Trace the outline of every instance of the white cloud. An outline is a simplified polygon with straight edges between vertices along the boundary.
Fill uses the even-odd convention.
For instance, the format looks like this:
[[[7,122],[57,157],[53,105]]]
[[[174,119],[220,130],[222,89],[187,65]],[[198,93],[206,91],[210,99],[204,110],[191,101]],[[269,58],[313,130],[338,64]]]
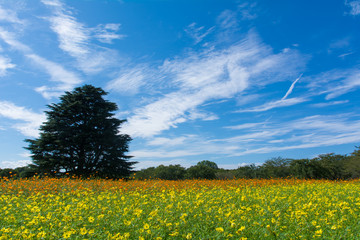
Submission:
[[[0,57],[0,76],[2,76],[6,75],[7,70],[15,67],[16,65],[11,63],[11,60],[5,57],[1,56]]]
[[[289,56],[285,53],[273,54],[270,49],[259,42],[254,34],[250,33],[244,40],[224,50],[216,51],[209,51],[197,54],[193,53],[188,57],[183,59],[177,58],[173,60],[167,60],[160,69],[161,73],[167,81],[173,84],[173,91],[165,95],[161,98],[143,107],[138,108],[134,111],[134,115],[128,118],[128,123],[124,126],[123,131],[135,137],[150,137],[159,134],[163,131],[175,127],[179,124],[192,119],[193,113],[199,112],[197,108],[210,101],[229,98],[233,97],[247,88],[259,85],[265,85],[269,82],[277,80],[282,82],[284,76],[295,71],[292,62],[289,57],[293,58],[293,53],[289,52]],[[281,106],[288,106],[305,101],[305,99],[300,98],[284,99],[273,104],[268,109]],[[210,114],[208,119],[216,119],[216,116]],[[268,78],[263,77],[268,74]],[[294,61],[299,60],[296,57]]]
[[[122,39],[126,37],[126,35],[116,33],[119,29],[121,25],[122,24],[117,24],[111,23],[113,24],[104,24],[106,25],[101,24],[94,28],[94,37],[98,39],[99,42],[111,44],[114,40],[118,39]]]
[[[185,31],[190,37],[194,39],[196,45],[197,44],[201,42],[201,41],[213,31],[215,27],[212,27],[206,30],[204,26],[197,27],[196,24],[197,23],[191,23],[190,26],[189,24],[185,30]]]
[[[348,7],[350,7],[349,15],[350,13],[350,15],[354,15],[355,16],[360,14],[360,1],[358,0],[352,1],[348,1],[346,0],[345,3]]]
[[[14,35],[14,34],[7,31],[0,27],[0,38],[6,43],[12,47],[16,50],[21,51],[27,53],[32,52],[32,50],[27,46],[18,41]]]
[[[300,79],[302,75],[302,73],[291,85],[287,92],[281,100],[285,100],[292,92],[295,85]]]
[[[130,69],[128,70],[123,72],[120,76],[113,80],[108,83],[105,88],[108,90],[112,90],[125,94],[130,94],[132,95],[138,93],[138,92],[143,85],[145,85],[145,81],[147,76],[147,73],[145,73],[146,69],[144,68],[139,67],[137,68]]]
[[[326,101],[346,94],[360,88],[360,71],[357,67],[353,69],[337,69],[322,73],[316,76],[308,77],[307,80],[309,82],[308,87],[312,90],[314,95],[326,94]]]
[[[331,146],[352,143],[358,143],[360,136],[360,120],[352,120],[353,114],[344,115],[316,115],[285,122],[281,121],[271,122],[268,120],[264,122],[250,123],[238,125],[239,134],[235,137],[215,139],[207,138],[197,135],[182,135],[174,138],[160,137],[149,139],[146,144],[142,144],[142,149],[138,149],[130,153],[137,161],[153,163],[152,159],[161,159],[159,162],[167,161],[169,159],[184,158],[193,159],[198,156],[220,154],[226,157],[232,157],[253,154],[276,153],[294,149],[303,149],[326,146]],[[237,126],[233,126],[229,129],[236,129]],[[155,166],[151,164],[147,166]],[[226,167],[225,165],[220,167]]]
[[[344,100],[342,101],[333,101],[321,103],[312,104],[311,106],[316,107],[325,107],[335,105],[344,104],[349,102],[349,100]]]
[[[219,15],[217,19],[218,23],[222,28],[226,29],[233,28],[238,26],[238,20],[236,14],[236,12],[229,10],[225,10]]]
[[[235,153],[239,148],[237,145],[226,143],[228,142],[216,142],[205,139],[197,135],[183,135],[176,138],[172,138],[160,137],[150,140],[146,143],[146,147],[143,147],[130,152],[130,156],[131,155],[135,156],[134,160],[142,162],[151,159],[159,159],[176,158],[191,157],[200,156],[205,154],[207,155],[218,154],[227,155]]]
[[[238,9],[241,15],[241,18],[244,20],[252,20],[258,17],[258,14],[256,12],[256,6],[257,4],[253,2],[251,4],[247,2],[248,3],[243,3],[238,6]]]
[[[23,167],[26,166],[31,163],[31,160],[19,160],[17,161],[1,161],[0,164],[0,168],[9,168],[14,169],[19,167]]]
[[[48,18],[51,24],[52,30],[58,35],[61,49],[67,52],[74,57],[78,57],[83,55],[89,53],[87,45],[90,38],[90,34],[89,30],[84,27],[81,23],[77,22],[74,17],[69,15],[64,12],[63,6],[55,5],[51,5],[56,7],[56,15]]]
[[[360,71],[356,72],[355,72],[347,77],[347,78],[335,87],[331,89],[327,90],[331,92],[326,96],[326,98],[327,100],[332,99],[345,94],[349,92],[353,91],[360,87]]]
[[[184,144],[184,143],[187,138],[188,137],[183,136],[181,137],[174,138],[170,138],[160,137],[154,138],[147,142],[147,145],[154,146],[175,146]]]
[[[74,88],[74,86],[82,82],[80,78],[76,74],[65,69],[58,64],[51,61],[45,59],[35,54],[30,54],[26,56],[39,66],[45,69],[45,70],[51,77],[51,81],[57,82],[61,83],[54,87],[43,86],[36,88],[36,91],[40,93],[45,98],[49,99],[53,97],[57,97],[64,93],[64,91],[68,91]]]
[[[234,126],[227,126],[223,128],[226,128],[236,130],[240,130],[252,128],[264,125],[266,123],[245,123],[243,124],[242,124]]]
[[[77,84],[82,82],[80,78],[73,72],[69,71],[65,69],[60,65],[54,62],[48,60],[37,55],[33,53],[32,49],[18,41],[14,35],[14,34],[6,31],[0,27],[0,38],[9,45],[22,53],[34,63],[42,68],[51,76],[50,80],[55,82],[59,82],[60,84],[54,87],[42,86],[35,89],[38,92],[45,98],[49,99],[53,97],[57,97],[61,95],[64,91],[70,90]],[[15,67],[15,65],[11,64],[7,59],[0,57],[0,74],[5,72],[7,68]]]
[[[240,156],[258,153],[268,153],[296,149],[302,149],[325,146],[330,146],[351,143],[357,143],[360,138],[360,124],[360,120],[352,120],[348,117],[352,115],[328,115],[327,116],[317,115],[307,117],[287,122],[277,123],[268,123],[260,128],[256,125],[247,129],[250,133],[243,134],[236,137],[213,140],[216,142],[226,142],[229,144],[242,143],[243,148],[230,155],[235,156]]]
[[[87,74],[92,74],[97,73],[103,70],[108,66],[116,64],[116,60],[114,56],[115,51],[103,48],[91,44],[91,40],[95,38],[102,42],[110,43],[115,39],[120,39],[124,37],[124,35],[120,35],[113,32],[121,25],[117,24],[113,24],[99,25],[95,28],[91,28],[87,27],[76,19],[61,1],[54,1],[44,0],[43,3],[48,6],[52,7],[54,15],[46,18],[48,19],[51,25],[51,29],[57,34],[60,48],[71,56],[75,58],[78,63],[78,67]]]
[[[22,123],[17,123],[12,126],[12,127],[16,129],[24,135],[30,137],[37,137],[39,132],[38,129],[41,124],[46,120],[45,114],[42,114],[36,113],[23,107],[17,106],[14,104],[10,102],[4,101],[0,101],[0,116],[2,116],[10,119],[22,121]]]
[[[291,106],[294,105],[307,101],[309,99],[303,98],[291,98],[287,99],[283,99],[275,101],[271,101],[259,106],[248,109],[241,110],[235,111],[239,113],[244,112],[261,112],[270,110],[275,108]]]
[[[21,24],[21,25],[25,23],[24,21],[19,19],[15,11],[9,10],[10,9],[5,9],[0,6],[0,21],[8,22],[17,24]]]
[[[48,6],[61,7],[63,6],[62,2],[59,0],[41,0],[42,3],[48,5]]]
[[[156,167],[160,165],[168,166],[171,165],[176,165],[178,164],[186,168],[191,166],[195,164],[183,159],[172,159],[174,160],[170,160],[148,161],[142,161],[135,165],[135,170],[139,170],[144,169],[151,167]]]
[[[192,109],[194,110],[189,110],[188,120],[195,120],[200,119],[204,121],[211,121],[219,119],[219,118],[216,114],[212,113],[205,112],[197,110],[198,109]]]

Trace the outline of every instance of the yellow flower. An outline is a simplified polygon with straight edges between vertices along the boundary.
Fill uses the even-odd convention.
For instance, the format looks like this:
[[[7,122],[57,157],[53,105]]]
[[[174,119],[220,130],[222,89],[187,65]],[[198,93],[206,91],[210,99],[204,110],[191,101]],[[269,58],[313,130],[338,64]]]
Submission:
[[[149,227],[149,224],[145,223],[147,224],[144,224],[144,228],[145,230],[149,229],[150,225]]]
[[[245,228],[245,226],[243,226],[239,228],[236,232],[236,234],[240,234]]]
[[[186,235],[186,239],[192,239],[192,235],[193,234],[189,233]]]
[[[66,231],[65,233],[64,231],[63,238],[65,238],[66,239],[71,237],[72,233],[72,231]]]
[[[171,236],[177,236],[179,233],[175,231],[175,232],[168,234]]]
[[[90,217],[92,216],[88,217],[88,220],[90,223],[94,222],[95,218],[94,220],[94,217]]]
[[[217,230],[215,231],[220,232],[224,232],[224,229],[221,227],[219,227],[215,229]]]
[[[315,236],[321,236],[323,232],[321,229],[317,231],[315,231]]]
[[[46,234],[44,231],[42,231],[37,234],[37,238],[45,238]]]
[[[84,227],[82,228],[80,228],[80,233],[81,235],[85,235],[87,232],[86,228]]]

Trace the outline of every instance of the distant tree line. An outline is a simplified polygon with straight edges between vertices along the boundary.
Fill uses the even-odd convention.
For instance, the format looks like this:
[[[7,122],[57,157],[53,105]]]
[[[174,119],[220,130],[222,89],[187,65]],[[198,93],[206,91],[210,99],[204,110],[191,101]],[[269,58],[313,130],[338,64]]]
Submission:
[[[251,165],[241,166],[236,169],[229,170],[219,168],[216,163],[207,160],[199,161],[196,165],[186,168],[180,165],[175,165],[151,167],[137,171],[130,177],[141,180],[150,179],[179,180],[188,179],[222,179],[245,178],[251,179],[258,178],[288,178],[311,179],[326,179],[331,180],[360,178],[360,147],[357,147],[350,155],[342,155],[333,153],[320,155],[311,159],[290,159],[278,157],[267,160],[261,165],[249,164]],[[0,169],[0,178],[26,178],[38,175],[33,168],[28,166],[12,169],[10,168]]]
[[[134,176],[135,179],[162,179],[171,180],[194,179],[222,179],[245,178],[251,179],[256,178],[288,178],[311,179],[327,179],[331,180],[344,179],[360,178],[360,149],[358,146],[355,151],[349,155],[329,154],[324,154],[311,159],[290,159],[278,157],[267,160],[264,164],[260,165],[250,164],[252,165],[241,166],[236,169],[228,170],[219,168],[214,162],[205,160],[200,162],[196,165],[186,169],[180,165],[175,165],[152,167],[137,171]]]

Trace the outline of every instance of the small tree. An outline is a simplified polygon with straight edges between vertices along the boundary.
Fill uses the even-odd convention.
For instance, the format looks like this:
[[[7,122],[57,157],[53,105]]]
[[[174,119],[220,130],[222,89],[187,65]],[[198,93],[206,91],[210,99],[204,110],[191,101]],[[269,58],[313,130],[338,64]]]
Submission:
[[[218,167],[216,163],[207,160],[203,160],[203,161],[197,163],[197,165],[193,166],[192,166],[186,170],[186,178],[193,179],[214,179],[216,178],[216,174]]]
[[[213,169],[218,169],[218,167],[216,163],[208,160],[203,160],[197,163],[197,165],[201,166],[205,166],[209,167]]]
[[[349,156],[346,158],[345,167],[345,175],[346,173],[349,178],[360,178],[360,147],[359,145],[355,151]]]
[[[126,121],[114,118],[112,112],[117,110],[117,105],[104,99],[103,96],[108,94],[101,89],[90,85],[85,85],[65,94],[60,98],[61,103],[48,105],[51,111],[46,111],[47,119],[40,128],[40,137],[34,140],[28,139],[24,140],[30,144],[26,149],[30,150],[32,154],[33,166],[41,173],[46,173],[52,175],[68,173],[68,174],[87,177],[91,175],[100,177],[119,178],[128,176],[131,173],[132,165],[136,163],[128,160],[132,157],[124,155],[128,150],[128,144],[131,140],[129,135],[119,133],[119,126]]]

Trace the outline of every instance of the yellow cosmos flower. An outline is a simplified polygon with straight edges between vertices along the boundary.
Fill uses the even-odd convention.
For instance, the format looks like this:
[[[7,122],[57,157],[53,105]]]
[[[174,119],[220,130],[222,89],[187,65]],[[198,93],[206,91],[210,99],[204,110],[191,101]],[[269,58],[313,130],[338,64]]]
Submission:
[[[87,233],[87,229],[84,227],[82,228],[80,228],[80,233],[81,235],[85,235]]]
[[[94,217],[90,216],[89,218],[88,216],[88,220],[90,223],[94,222],[95,218],[94,220]]]
[[[72,233],[72,231],[66,231],[65,233],[64,231],[63,238],[67,239],[71,237]]]
[[[215,231],[220,232],[224,232],[224,229],[221,227],[219,227],[215,229],[217,230]]]

